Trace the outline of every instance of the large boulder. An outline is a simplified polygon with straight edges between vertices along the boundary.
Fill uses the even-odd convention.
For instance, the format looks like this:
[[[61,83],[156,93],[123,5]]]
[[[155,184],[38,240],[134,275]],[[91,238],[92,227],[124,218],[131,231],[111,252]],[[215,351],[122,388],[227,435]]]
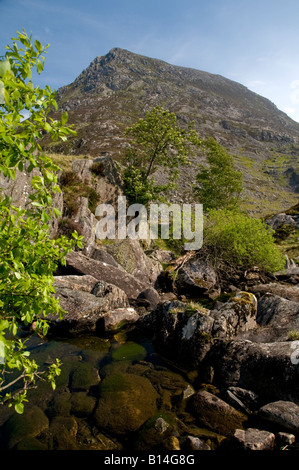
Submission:
[[[21,415],[16,413],[10,417],[1,429],[0,436],[0,448],[7,449],[14,449],[17,444],[23,440],[30,437],[35,437],[48,428],[49,424],[49,420],[42,410],[37,406],[30,407],[25,407],[24,413]]]
[[[127,320],[123,310],[129,309],[129,302],[126,293],[118,287],[104,281],[98,281],[93,276],[87,275],[80,276],[72,275],[67,276],[56,276],[54,284],[55,291],[55,295],[60,301],[60,305],[66,313],[62,319],[54,315],[49,315],[49,319],[52,330],[63,332],[70,334],[89,333],[101,330],[111,323],[111,311],[113,311],[113,328]],[[137,313],[133,319],[137,320]],[[131,311],[130,322],[132,316]]]
[[[112,255],[115,260],[129,273],[140,281],[149,286],[155,286],[156,283],[159,276],[162,272],[162,266],[160,262],[147,256],[142,249],[138,240],[125,239],[123,240],[117,240],[113,243],[106,246],[107,252]]]
[[[173,361],[177,361],[181,364],[197,367],[211,348],[215,340],[224,339],[230,339],[235,337],[241,332],[249,330],[256,327],[256,323],[255,319],[256,315],[257,302],[254,295],[246,292],[240,292],[228,302],[222,305],[219,310],[215,310],[211,311],[194,302],[187,304],[180,301],[166,301],[159,303],[155,310],[144,317],[142,317],[137,325],[144,329],[147,333],[152,335],[154,344],[161,353]]]
[[[288,400],[299,404],[299,391],[297,386],[299,378],[298,359],[294,358],[298,353],[298,347],[291,342],[258,343],[247,340],[233,340],[229,341],[219,341],[213,345],[200,367],[201,374],[204,374],[212,369],[213,373],[212,377],[214,386],[224,389],[232,386],[244,388],[257,394],[261,403],[267,403],[271,401],[282,400]]]
[[[128,298],[137,298],[140,293],[145,290],[148,286],[140,281],[132,275],[128,273],[123,269],[121,269],[101,261],[94,260],[79,252],[73,251],[67,255],[67,264],[66,269],[61,270],[69,274],[86,275],[90,275],[94,277],[98,280],[101,280],[114,285],[120,288],[127,294]]]
[[[94,418],[97,427],[111,435],[125,435],[136,431],[150,418],[157,413],[157,401],[158,395],[148,379],[134,374],[122,373],[114,373],[104,378],[99,387],[100,393],[99,401],[95,411]]]
[[[280,400],[275,402],[269,403],[260,408],[258,412],[258,417],[264,422],[273,426],[277,429],[295,433],[297,434],[299,431],[299,406],[291,401],[286,401]]]
[[[143,317],[138,321],[137,325],[152,336],[153,342],[158,351],[173,361],[181,364],[197,366],[211,347],[211,332],[213,324],[213,320],[210,315],[210,311],[205,309],[196,309],[188,310],[187,306],[183,302],[177,301],[163,301],[151,313]]]
[[[125,324],[134,324],[139,318],[139,316],[135,309],[131,307],[127,307],[123,308],[117,308],[109,311],[106,315],[102,316],[98,324],[98,333],[118,330],[120,328]]]
[[[262,327],[260,332],[256,332],[257,337],[264,337],[263,341],[284,341],[288,340],[289,335],[292,330],[297,331],[299,330],[299,302],[294,302],[296,301],[286,299],[274,294],[267,293],[258,300],[257,319],[257,323]]]
[[[235,336],[240,332],[247,331],[253,329],[257,326],[256,322],[257,308],[257,299],[252,293],[244,292],[239,292],[232,298],[217,310],[212,311],[212,317],[214,318],[214,322],[212,332],[213,337],[222,338],[231,338]]]
[[[219,296],[221,291],[217,274],[213,266],[206,258],[200,257],[192,257],[177,270],[175,286],[179,294],[183,294],[195,298],[206,296],[213,298]],[[171,276],[171,265],[168,269]]]

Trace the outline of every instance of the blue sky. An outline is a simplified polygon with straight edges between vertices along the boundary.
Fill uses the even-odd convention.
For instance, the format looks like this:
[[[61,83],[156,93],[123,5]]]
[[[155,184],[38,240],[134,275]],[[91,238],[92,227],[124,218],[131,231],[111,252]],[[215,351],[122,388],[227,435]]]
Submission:
[[[18,31],[24,28],[43,44],[50,44],[46,59],[45,71],[36,83],[43,85],[47,84],[53,89],[71,83],[90,63],[97,56],[105,55],[114,47],[120,47],[150,57],[161,59],[173,64],[194,68],[222,75],[238,82],[275,103],[277,107],[299,122],[299,0],[293,0],[161,0],[0,0],[0,54],[4,54],[4,47]]]

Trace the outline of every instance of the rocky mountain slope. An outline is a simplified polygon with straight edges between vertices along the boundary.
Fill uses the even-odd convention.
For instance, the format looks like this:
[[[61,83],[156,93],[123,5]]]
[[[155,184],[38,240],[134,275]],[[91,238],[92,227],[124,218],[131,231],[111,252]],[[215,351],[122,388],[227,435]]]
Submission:
[[[249,90],[244,86],[221,76],[193,69],[170,65],[162,61],[135,54],[126,50],[115,48],[103,57],[96,57],[88,67],[70,84],[58,90],[59,111],[67,110],[78,135],[64,144],[44,142],[44,146],[49,152],[77,155],[86,155],[94,157],[109,153],[114,160],[121,160],[126,143],[123,134],[123,130],[144,115],[145,111],[157,105],[176,113],[180,124],[184,126],[193,120],[200,136],[204,137],[211,136],[215,138],[235,155],[236,166],[244,172],[248,210],[257,213],[265,213],[288,208],[297,201],[298,158],[299,152],[299,125],[282,112],[270,101]],[[204,157],[200,154],[194,162],[194,169],[182,169],[179,192],[172,194],[172,200],[192,200],[190,174],[196,174],[196,164]]]

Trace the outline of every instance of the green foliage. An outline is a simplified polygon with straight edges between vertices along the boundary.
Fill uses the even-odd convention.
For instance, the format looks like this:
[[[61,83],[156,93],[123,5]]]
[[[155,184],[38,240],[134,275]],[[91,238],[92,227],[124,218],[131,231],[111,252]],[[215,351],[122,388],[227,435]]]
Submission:
[[[123,178],[125,182],[125,194],[129,199],[130,203],[138,203],[146,205],[151,201],[155,201],[166,202],[166,198],[162,195],[164,191],[168,191],[176,186],[172,182],[165,185],[156,185],[154,178],[146,178],[144,168],[137,166],[136,159],[135,161],[133,157],[127,165],[123,172]]]
[[[194,188],[194,193],[199,199],[200,203],[202,203],[205,211],[212,209],[232,209],[238,206],[240,201],[240,195],[243,188],[242,177],[242,173],[234,169],[233,159],[227,151],[213,139],[209,139],[204,142],[207,156],[208,168],[200,165],[200,171],[196,176],[197,184]]]
[[[272,230],[266,224],[263,220],[253,218],[246,214],[238,211],[231,211],[224,209],[220,210],[211,210],[205,220],[204,239],[204,245],[209,248],[214,257],[215,263],[219,265],[223,262],[233,266],[245,269],[255,266],[259,267],[263,272],[274,272],[284,268],[284,259],[282,255],[275,244]]]
[[[130,146],[128,147],[125,160],[126,166],[123,176],[126,186],[126,193],[132,202],[137,202],[145,204],[151,200],[164,200],[160,193],[174,188],[174,182],[177,178],[179,165],[184,165],[189,163],[189,158],[193,155],[195,147],[200,145],[201,142],[197,135],[192,124],[190,124],[187,130],[180,128],[177,124],[177,120],[175,114],[168,111],[157,105],[135,124],[131,127],[126,129],[125,134],[130,137]],[[162,186],[156,185],[153,174],[159,168],[165,168],[168,173],[168,183]]]
[[[57,167],[41,150],[38,141],[44,133],[50,134],[51,138],[65,140],[73,131],[65,126],[67,119],[67,113],[63,113],[61,121],[49,119],[48,114],[51,109],[57,109],[55,95],[48,86],[44,89],[34,86],[31,80],[33,68],[40,74],[43,69],[45,48],[36,40],[33,45],[31,37],[23,30],[14,41],[12,46],[8,46],[4,61],[0,62],[0,70],[4,91],[4,100],[0,107],[0,173],[8,179],[15,179],[17,169],[26,172],[31,179],[31,188],[28,205],[23,209],[14,206],[11,200],[0,189],[0,340],[4,349],[4,357],[0,366],[0,404],[6,403],[14,407],[18,413],[22,413],[27,391],[45,371],[40,372],[39,367],[26,350],[24,341],[17,337],[19,324],[30,325],[34,324],[36,332],[42,335],[46,334],[49,326],[47,320],[49,314],[64,315],[59,302],[54,296],[53,274],[59,263],[64,264],[66,255],[75,245],[82,246],[81,238],[75,232],[71,241],[63,237],[52,239],[49,230],[51,219],[60,215],[58,210],[52,207],[53,195],[60,190],[57,184]],[[55,376],[60,372],[60,362],[52,363],[48,370],[47,377],[52,386],[55,387]],[[29,119],[23,120],[23,112],[29,112]]]
[[[297,330],[292,330],[288,332],[288,335],[287,340],[292,341],[299,340],[299,331]]]

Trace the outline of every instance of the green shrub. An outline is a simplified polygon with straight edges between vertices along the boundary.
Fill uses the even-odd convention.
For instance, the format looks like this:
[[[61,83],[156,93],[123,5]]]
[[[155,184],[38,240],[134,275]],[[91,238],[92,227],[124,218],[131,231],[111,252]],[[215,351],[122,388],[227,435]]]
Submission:
[[[235,170],[233,157],[219,144],[213,139],[207,139],[204,143],[204,147],[206,151],[206,156],[208,167],[204,167],[203,165],[199,165],[200,172],[196,176],[197,185],[194,186],[194,194],[204,206],[205,211],[218,208],[233,209],[240,206],[241,198],[241,194],[243,190],[243,177],[240,171]]]
[[[273,230],[269,228],[263,220],[254,218],[241,212],[222,209],[220,210],[211,210],[205,222],[204,237],[204,244],[213,254],[216,265],[222,262],[227,263],[235,267],[248,268],[255,266],[266,272],[274,272],[283,269],[284,265],[284,258],[275,244],[273,234]]]

